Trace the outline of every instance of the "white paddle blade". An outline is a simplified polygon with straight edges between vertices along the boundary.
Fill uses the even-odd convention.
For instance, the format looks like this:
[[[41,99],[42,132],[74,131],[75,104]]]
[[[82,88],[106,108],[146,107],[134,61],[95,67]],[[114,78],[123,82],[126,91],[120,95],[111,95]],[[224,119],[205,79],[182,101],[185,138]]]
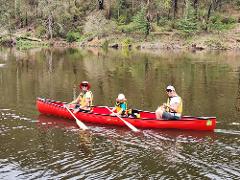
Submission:
[[[74,118],[75,119],[77,124],[81,129],[85,130],[89,129],[88,128],[84,123],[77,119],[75,115],[71,112],[67,106],[64,106],[67,110]]]
[[[139,130],[134,126],[130,123],[126,121],[117,114],[112,111],[111,109],[106,106],[107,109],[111,112],[117,117],[125,123],[131,130],[135,132],[139,132]]]

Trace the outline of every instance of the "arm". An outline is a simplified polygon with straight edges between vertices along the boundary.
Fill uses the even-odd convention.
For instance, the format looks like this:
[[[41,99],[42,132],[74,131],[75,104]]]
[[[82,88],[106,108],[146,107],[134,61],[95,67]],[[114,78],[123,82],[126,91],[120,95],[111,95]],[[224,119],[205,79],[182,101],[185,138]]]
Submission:
[[[175,103],[170,106],[169,106],[166,104],[164,104],[164,107],[167,108],[167,107],[172,111],[177,112],[177,111],[179,104],[180,103],[175,102]]]
[[[79,103],[82,97],[82,93],[80,93],[78,97],[76,99],[69,103],[70,104],[75,104]]]

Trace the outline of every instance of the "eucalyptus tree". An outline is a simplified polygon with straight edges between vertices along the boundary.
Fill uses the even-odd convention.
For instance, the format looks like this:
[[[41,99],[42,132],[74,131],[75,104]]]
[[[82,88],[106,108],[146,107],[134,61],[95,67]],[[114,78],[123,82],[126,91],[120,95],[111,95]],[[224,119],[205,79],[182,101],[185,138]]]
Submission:
[[[0,0],[0,29],[3,34],[5,29],[6,30],[10,33],[11,36],[12,32],[15,28],[14,11],[14,3],[11,1]]]
[[[53,30],[55,26],[61,26],[57,20],[58,18],[64,11],[67,7],[66,1],[62,0],[39,0],[39,2],[38,7],[42,15],[43,21],[44,26],[45,26],[48,33],[49,38],[52,39],[53,37]]]

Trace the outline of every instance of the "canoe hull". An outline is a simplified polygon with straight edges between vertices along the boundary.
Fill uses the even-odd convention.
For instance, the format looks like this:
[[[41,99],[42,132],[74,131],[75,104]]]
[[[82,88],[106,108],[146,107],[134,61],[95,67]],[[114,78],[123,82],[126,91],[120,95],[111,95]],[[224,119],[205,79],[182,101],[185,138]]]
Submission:
[[[202,118],[196,117],[185,117],[179,120],[155,120],[155,112],[141,111],[140,113],[141,117],[140,119],[128,118],[123,119],[127,121],[133,125],[138,128],[151,129],[175,129],[190,130],[194,130],[213,131],[216,126],[216,118],[214,117],[205,118],[201,117]],[[85,112],[81,112],[75,113],[76,117],[83,122],[92,123],[111,125],[118,126],[126,126],[118,117],[114,117],[109,115],[111,113],[106,107],[102,106],[96,106],[91,113]],[[74,120],[71,114],[63,107],[64,103],[59,101],[55,101],[47,99],[38,98],[36,102],[37,108],[39,112],[43,114],[56,116]]]

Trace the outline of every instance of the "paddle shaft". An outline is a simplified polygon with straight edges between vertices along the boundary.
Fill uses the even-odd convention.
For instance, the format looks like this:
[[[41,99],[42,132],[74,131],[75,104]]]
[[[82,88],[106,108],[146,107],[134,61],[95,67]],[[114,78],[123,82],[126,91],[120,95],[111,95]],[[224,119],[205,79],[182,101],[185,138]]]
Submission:
[[[86,130],[89,128],[82,122],[78,119],[77,118],[70,110],[66,105],[65,107],[69,113],[73,116],[76,121],[77,124],[81,129]]]
[[[115,117],[117,117],[125,123],[131,130],[135,132],[139,132],[139,130],[134,126],[130,123],[126,121],[117,114],[112,111],[111,109],[106,106],[107,109],[115,115],[117,116]]]

